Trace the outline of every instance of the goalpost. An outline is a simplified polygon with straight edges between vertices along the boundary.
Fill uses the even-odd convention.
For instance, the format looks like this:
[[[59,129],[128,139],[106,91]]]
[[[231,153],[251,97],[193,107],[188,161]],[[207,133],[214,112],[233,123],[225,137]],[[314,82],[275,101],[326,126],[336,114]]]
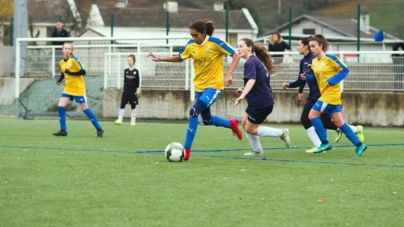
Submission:
[[[102,106],[100,99],[105,103],[105,99],[116,100],[118,92],[106,92],[107,89],[118,90],[122,89],[123,81],[123,71],[127,66],[126,58],[130,53],[136,56],[136,67],[139,68],[143,79],[143,87],[167,89],[174,89],[189,90],[192,102],[193,92],[192,79],[193,73],[191,60],[186,60],[180,63],[155,63],[150,58],[146,58],[147,53],[152,52],[160,56],[173,56],[189,41],[190,37],[186,36],[164,36],[145,38],[111,37],[85,37],[65,38],[64,41],[73,43],[74,53],[82,63],[87,73],[85,77],[87,90],[87,95],[91,108],[96,109],[95,113],[99,116]],[[30,115],[57,116],[57,112],[54,111],[63,88],[55,85],[56,79],[60,74],[57,64],[63,57],[60,47],[46,44],[61,38],[16,38],[16,46],[14,95],[15,111],[15,117],[19,118],[24,109],[26,116],[29,111]],[[26,66],[26,72],[23,76],[20,70],[21,58],[21,51],[27,51]],[[77,108],[67,113],[72,116],[77,115],[83,115],[81,110]],[[114,97],[110,98],[105,96],[113,93]]]

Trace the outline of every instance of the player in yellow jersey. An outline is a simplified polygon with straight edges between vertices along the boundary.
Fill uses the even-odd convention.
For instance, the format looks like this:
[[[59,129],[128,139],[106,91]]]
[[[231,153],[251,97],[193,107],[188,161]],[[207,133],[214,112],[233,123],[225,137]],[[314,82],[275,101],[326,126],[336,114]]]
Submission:
[[[348,124],[343,121],[341,110],[341,87],[340,82],[348,75],[349,71],[346,65],[339,61],[339,59],[333,55],[326,54],[328,43],[325,37],[320,34],[316,34],[309,39],[310,51],[317,57],[313,59],[311,67],[314,74],[301,74],[301,78],[310,83],[310,81],[316,80],[320,91],[321,96],[320,97],[313,106],[309,113],[309,118],[314,127],[316,132],[322,143],[313,153],[321,153],[331,149],[332,147],[327,138],[326,131],[321,120],[320,115],[323,113],[330,115],[334,123],[356,147],[355,156],[360,156],[367,148],[367,146],[359,140]]]
[[[190,117],[184,145],[185,154],[183,160],[188,160],[190,156],[191,148],[196,132],[198,125],[198,115],[201,114],[204,125],[214,125],[229,128],[237,135],[238,139],[242,140],[242,134],[238,126],[238,122],[236,118],[228,120],[215,116],[211,116],[210,107],[216,100],[224,88],[224,85],[228,86],[232,84],[232,73],[239,63],[240,57],[229,44],[219,39],[212,36],[214,29],[214,25],[212,21],[194,21],[189,28],[192,39],[182,48],[177,56],[174,56],[161,58],[150,52],[147,56],[151,56],[153,61],[160,62],[180,62],[188,58],[192,58],[195,72],[194,83],[196,96],[197,100],[191,108],[189,113]],[[224,68],[224,55],[233,56],[232,62],[226,73],[225,80],[223,80]]]
[[[87,74],[81,63],[73,54],[73,47],[72,43],[65,42],[63,46],[64,59],[59,62],[59,66],[61,73],[61,77],[56,83],[58,86],[62,80],[65,79],[65,83],[64,90],[59,100],[58,106],[58,110],[60,126],[61,130],[52,135],[59,136],[67,136],[66,117],[65,111],[65,107],[69,101],[75,100],[78,104],[79,103],[83,111],[88,117],[91,121],[94,126],[97,130],[97,137],[103,137],[104,130],[100,126],[96,117],[93,113],[88,106],[86,98],[86,89],[85,82],[83,76]]]

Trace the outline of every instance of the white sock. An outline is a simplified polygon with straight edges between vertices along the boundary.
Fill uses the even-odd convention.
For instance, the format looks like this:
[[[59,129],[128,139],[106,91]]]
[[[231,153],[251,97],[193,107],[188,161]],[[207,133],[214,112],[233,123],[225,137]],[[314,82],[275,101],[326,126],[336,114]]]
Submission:
[[[121,121],[123,120],[123,117],[125,109],[119,109],[118,116],[118,120]]]
[[[136,121],[136,117],[137,113],[136,109],[132,109],[131,114],[131,122],[135,122]]]
[[[306,131],[310,139],[314,145],[315,146],[317,147],[321,145],[321,142],[314,128],[314,126],[309,127],[311,128],[306,129]]]
[[[349,124],[348,125],[352,130],[356,135],[359,131],[357,127]]]
[[[251,145],[253,150],[259,152],[263,152],[262,148],[260,143],[259,136],[250,134],[248,133],[246,133],[247,139],[249,140],[250,144]]]
[[[257,135],[259,136],[270,137],[279,137],[283,135],[283,131],[280,129],[273,128],[265,126],[258,126],[258,131]]]

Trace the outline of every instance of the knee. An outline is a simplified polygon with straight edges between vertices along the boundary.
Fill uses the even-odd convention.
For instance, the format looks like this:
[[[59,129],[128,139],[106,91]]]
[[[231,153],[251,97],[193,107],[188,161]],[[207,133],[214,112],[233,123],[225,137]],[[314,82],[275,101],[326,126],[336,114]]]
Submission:
[[[303,114],[300,119],[301,124],[303,125],[305,129],[307,129],[311,127],[312,125],[308,117],[308,115],[303,116]]]
[[[200,114],[199,113],[195,107],[191,107],[190,112],[189,110],[189,115],[192,119],[192,117],[196,117]]]
[[[202,119],[202,123],[205,125],[212,125],[212,119]]]

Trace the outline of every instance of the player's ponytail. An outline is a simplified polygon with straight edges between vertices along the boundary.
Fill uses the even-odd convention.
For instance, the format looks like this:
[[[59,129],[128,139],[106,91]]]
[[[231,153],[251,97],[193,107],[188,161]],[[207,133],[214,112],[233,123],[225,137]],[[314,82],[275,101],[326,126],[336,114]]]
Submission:
[[[274,66],[272,57],[269,54],[268,50],[260,43],[254,44],[252,40],[248,38],[242,38],[244,39],[240,39],[245,43],[247,47],[252,47],[251,53],[255,53],[255,54],[263,63],[270,74],[271,74],[275,73],[276,67]]]
[[[214,29],[214,25],[213,21],[206,21],[206,34],[210,36],[212,36],[215,28]]]
[[[201,33],[205,33],[205,31],[207,35],[212,36],[213,34],[214,28],[215,30],[213,21],[203,21],[199,20],[194,22],[189,26],[189,29],[192,29],[197,31]]]

